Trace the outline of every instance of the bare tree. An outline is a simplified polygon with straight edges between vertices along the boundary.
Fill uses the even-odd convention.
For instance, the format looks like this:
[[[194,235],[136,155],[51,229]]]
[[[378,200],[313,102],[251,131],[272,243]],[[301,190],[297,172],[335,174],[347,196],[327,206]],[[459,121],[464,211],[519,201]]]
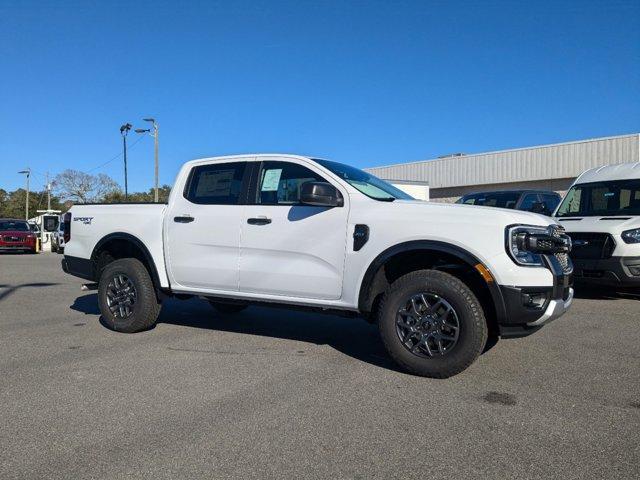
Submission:
[[[56,189],[62,199],[80,203],[84,203],[102,200],[106,195],[120,190],[119,185],[110,176],[103,174],[93,175],[75,170],[67,169],[55,177],[55,183]]]

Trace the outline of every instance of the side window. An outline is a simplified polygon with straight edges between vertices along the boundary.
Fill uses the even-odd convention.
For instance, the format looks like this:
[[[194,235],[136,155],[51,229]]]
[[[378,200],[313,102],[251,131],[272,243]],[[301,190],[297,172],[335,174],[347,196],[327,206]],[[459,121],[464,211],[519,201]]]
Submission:
[[[185,199],[197,204],[238,205],[242,189],[243,177],[246,166],[246,162],[234,162],[232,163],[222,163],[197,166],[192,169],[184,194]]]
[[[261,170],[258,179],[256,203],[266,205],[295,205],[300,203],[300,192],[303,184],[310,181],[327,182],[324,178],[304,166],[295,163],[274,161],[267,161],[262,163]]]
[[[532,211],[534,204],[538,202],[538,195],[536,194],[526,194],[523,199],[519,208],[521,210],[528,211]]]
[[[542,202],[545,206],[546,210],[550,212],[550,213],[554,211],[560,202],[560,197],[555,195],[547,194],[543,194],[541,195],[542,199]]]

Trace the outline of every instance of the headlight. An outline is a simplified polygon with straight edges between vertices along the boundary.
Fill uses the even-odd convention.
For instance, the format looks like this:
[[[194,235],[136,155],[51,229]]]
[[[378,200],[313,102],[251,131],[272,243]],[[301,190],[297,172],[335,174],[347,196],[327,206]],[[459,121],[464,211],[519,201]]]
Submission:
[[[529,235],[544,235],[548,233],[548,229],[544,227],[528,226],[513,226],[506,229],[506,248],[510,256],[517,264],[527,266],[543,266],[543,261],[542,256],[529,250],[527,243],[524,239]]]
[[[621,236],[624,242],[629,244],[636,243],[640,243],[640,228],[636,228],[636,229],[627,230],[622,232]]]

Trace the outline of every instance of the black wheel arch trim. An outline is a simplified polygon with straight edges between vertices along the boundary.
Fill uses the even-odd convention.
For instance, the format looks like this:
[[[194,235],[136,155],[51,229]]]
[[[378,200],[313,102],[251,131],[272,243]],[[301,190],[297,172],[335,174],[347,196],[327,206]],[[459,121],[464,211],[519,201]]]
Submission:
[[[360,286],[358,302],[358,307],[361,312],[369,312],[374,299],[370,298],[370,289],[374,282],[376,274],[385,263],[392,257],[400,253],[411,251],[427,250],[445,253],[453,256],[463,261],[475,270],[475,266],[479,264],[484,265],[477,257],[466,250],[458,246],[444,242],[432,240],[417,240],[401,243],[390,247],[379,254],[370,264],[366,271]],[[487,282],[485,281],[490,293],[494,304],[496,316],[496,321],[501,324],[507,317],[505,302],[499,286],[495,281]]]
[[[157,269],[153,258],[145,244],[138,238],[131,234],[123,232],[114,232],[103,237],[97,242],[91,254],[91,258],[94,268],[94,280],[98,282],[96,267],[96,262],[97,254],[106,243],[113,240],[124,240],[130,242],[142,252],[149,266],[152,281],[157,291],[160,291],[161,285]]]

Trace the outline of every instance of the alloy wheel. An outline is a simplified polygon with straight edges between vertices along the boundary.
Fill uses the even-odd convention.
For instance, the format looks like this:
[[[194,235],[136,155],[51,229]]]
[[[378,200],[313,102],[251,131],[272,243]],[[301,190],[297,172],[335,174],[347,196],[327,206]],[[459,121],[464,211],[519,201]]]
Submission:
[[[441,297],[433,293],[424,292],[412,295],[398,309],[396,317],[396,330],[398,337],[405,348],[415,355],[428,358],[446,355],[454,348],[458,341],[460,328],[460,324],[458,316],[451,304]]]

